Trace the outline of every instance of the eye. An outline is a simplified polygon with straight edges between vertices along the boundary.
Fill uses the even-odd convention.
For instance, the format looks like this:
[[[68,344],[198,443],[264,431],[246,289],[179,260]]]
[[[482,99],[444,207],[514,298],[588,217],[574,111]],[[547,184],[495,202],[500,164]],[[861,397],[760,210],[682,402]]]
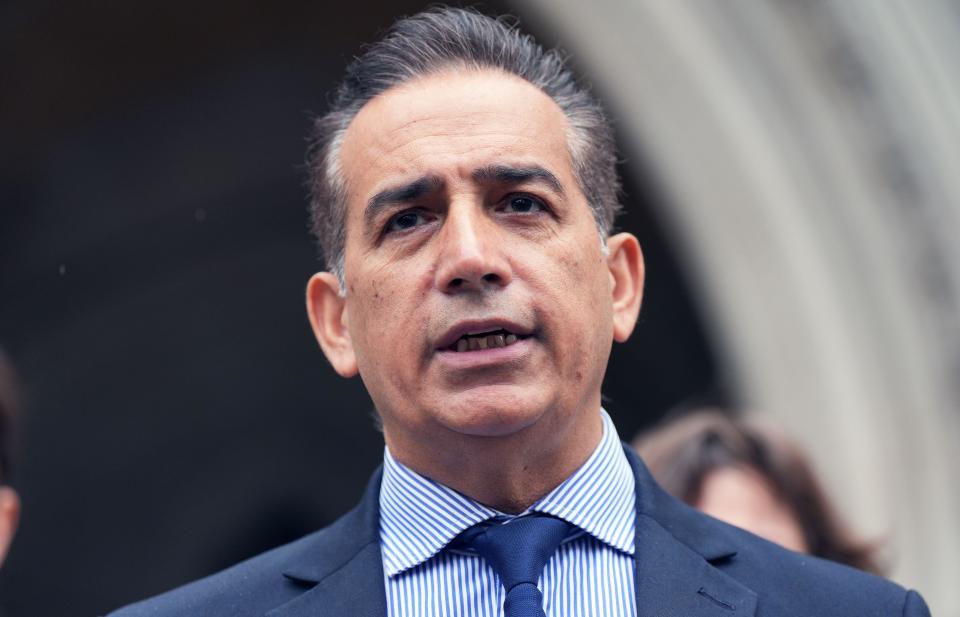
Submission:
[[[409,230],[426,223],[427,219],[421,211],[415,210],[407,210],[397,214],[389,220],[385,229],[385,233],[397,232],[401,232]]]
[[[538,198],[527,195],[511,195],[506,198],[503,210],[510,212],[528,214],[538,212],[543,212],[548,209],[543,202]]]

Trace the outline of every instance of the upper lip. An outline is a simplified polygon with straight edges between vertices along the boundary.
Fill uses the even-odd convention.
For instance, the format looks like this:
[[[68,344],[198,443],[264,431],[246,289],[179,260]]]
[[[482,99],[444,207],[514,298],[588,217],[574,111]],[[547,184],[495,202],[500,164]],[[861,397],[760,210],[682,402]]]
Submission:
[[[531,329],[507,319],[497,318],[479,320],[467,320],[458,322],[445,331],[436,344],[437,349],[444,349],[453,345],[462,337],[468,334],[477,334],[502,329],[519,336],[526,336],[531,334]]]

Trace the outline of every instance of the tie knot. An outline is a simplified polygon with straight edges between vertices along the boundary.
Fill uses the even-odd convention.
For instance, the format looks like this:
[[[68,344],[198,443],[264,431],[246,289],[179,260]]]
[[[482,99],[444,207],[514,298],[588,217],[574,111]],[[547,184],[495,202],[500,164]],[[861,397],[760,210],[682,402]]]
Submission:
[[[548,560],[571,529],[571,524],[556,518],[540,514],[532,514],[498,525],[491,526],[477,525],[464,532],[461,538],[465,545],[473,548],[494,568],[507,592],[521,583],[528,583],[535,586]]]

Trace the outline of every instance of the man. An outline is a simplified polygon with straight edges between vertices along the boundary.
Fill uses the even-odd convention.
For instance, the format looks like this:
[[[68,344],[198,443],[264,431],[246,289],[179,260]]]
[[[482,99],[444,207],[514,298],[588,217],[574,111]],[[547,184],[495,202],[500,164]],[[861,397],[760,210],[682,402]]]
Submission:
[[[403,20],[351,65],[331,111],[318,124],[313,161],[313,221],[330,269],[311,278],[307,290],[308,315],[320,345],[336,371],[345,378],[360,374],[382,420],[386,458],[358,507],[327,529],[163,596],[122,610],[116,615],[324,615],[555,615],[926,615],[919,595],[850,569],[794,554],[693,511],[661,492],[638,460],[621,448],[614,427],[600,407],[600,389],[612,342],[627,340],[638,316],[644,272],[639,244],[629,233],[610,235],[618,190],[611,130],[595,100],[577,85],[559,57],[500,22],[464,10],[437,9]]]

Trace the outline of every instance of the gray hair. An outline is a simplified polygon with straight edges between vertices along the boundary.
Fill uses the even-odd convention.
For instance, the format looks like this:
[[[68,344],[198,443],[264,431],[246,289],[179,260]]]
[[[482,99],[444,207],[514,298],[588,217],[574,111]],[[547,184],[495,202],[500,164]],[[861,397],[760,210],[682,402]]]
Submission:
[[[346,185],[338,154],[349,124],[364,105],[378,95],[396,86],[454,67],[501,70],[524,79],[548,95],[561,109],[569,122],[568,147],[577,181],[592,210],[601,238],[605,240],[621,207],[618,200],[620,185],[616,170],[616,152],[612,128],[600,104],[585,87],[578,84],[562,55],[556,50],[545,51],[531,36],[522,33],[503,18],[494,19],[473,10],[439,7],[397,21],[382,39],[366,48],[348,67],[328,113],[315,121],[308,156],[311,228],[319,243],[328,269],[337,275],[343,288],[346,208]]]

